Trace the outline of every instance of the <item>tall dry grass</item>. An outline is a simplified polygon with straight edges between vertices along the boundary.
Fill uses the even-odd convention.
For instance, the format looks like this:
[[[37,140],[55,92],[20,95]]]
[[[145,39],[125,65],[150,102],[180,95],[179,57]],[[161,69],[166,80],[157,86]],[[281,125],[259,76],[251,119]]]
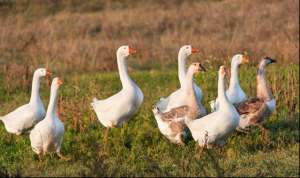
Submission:
[[[26,73],[28,67],[32,70],[39,66],[49,66],[57,72],[71,72],[105,71],[116,69],[115,56],[115,49],[122,44],[130,44],[138,48],[139,52],[134,60],[130,61],[136,67],[142,69],[148,69],[162,65],[176,64],[177,51],[181,45],[188,43],[200,48],[201,52],[197,59],[221,62],[237,53],[245,51],[249,52],[254,61],[265,55],[270,55],[284,63],[298,63],[299,57],[299,0],[267,0],[263,1],[257,0],[183,1],[134,1],[130,0],[122,1],[103,1],[99,0],[89,1],[65,0],[59,1],[53,0],[43,1],[39,0],[31,1],[24,0],[16,1],[0,0],[0,56],[1,72],[18,70],[17,77]]]

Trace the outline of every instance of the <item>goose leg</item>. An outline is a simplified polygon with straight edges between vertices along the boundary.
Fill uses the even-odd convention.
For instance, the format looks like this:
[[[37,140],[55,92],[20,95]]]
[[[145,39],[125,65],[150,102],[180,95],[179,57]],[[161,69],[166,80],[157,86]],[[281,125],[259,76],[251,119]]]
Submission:
[[[249,134],[250,133],[250,129],[248,128],[243,128],[245,129],[240,128],[236,128],[237,131],[242,133]]]
[[[212,149],[213,147],[213,145],[211,144],[206,144],[206,148],[208,149]]]
[[[39,155],[38,153],[38,158],[39,162],[42,162],[43,154],[41,152]]]
[[[39,160],[38,165],[38,169],[41,169],[42,168],[43,158],[43,153],[39,153],[38,156],[38,162]]]
[[[10,134],[9,141],[11,144],[14,139],[14,135],[12,134]]]
[[[267,129],[260,124],[256,124],[257,128],[258,126],[261,131],[262,136],[265,142],[266,141],[268,140],[267,136],[268,138],[268,129]]]
[[[61,160],[68,161],[72,158],[70,158],[68,157],[63,155],[59,152],[57,152],[57,155]]]
[[[197,144],[196,147],[196,158],[199,159],[200,159],[205,147],[206,146],[201,146]]]
[[[108,137],[109,129],[111,128],[107,127],[106,128],[104,135],[104,149],[106,152],[107,148]]]
[[[183,141],[184,139],[183,140],[183,135],[184,134],[180,133],[176,135],[175,139],[177,140],[177,144],[180,146],[184,146],[185,145]]]

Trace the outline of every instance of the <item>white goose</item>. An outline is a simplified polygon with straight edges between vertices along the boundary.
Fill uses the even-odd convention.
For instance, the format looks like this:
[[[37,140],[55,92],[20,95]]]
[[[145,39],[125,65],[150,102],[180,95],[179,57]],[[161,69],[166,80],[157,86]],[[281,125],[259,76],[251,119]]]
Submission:
[[[166,112],[173,108],[179,107],[185,105],[185,93],[183,89],[183,86],[185,86],[186,78],[186,65],[185,67],[187,57],[191,55],[193,53],[197,53],[199,50],[195,48],[190,45],[185,45],[180,48],[178,55],[178,75],[180,83],[180,89],[179,89],[175,91],[170,95],[166,98],[160,98],[160,100],[156,105],[159,109],[160,111],[165,112]],[[193,86],[196,94],[197,101],[199,105],[201,104],[202,96],[202,92],[200,88],[193,82]],[[206,110],[200,112],[206,112]]]
[[[239,122],[239,115],[235,108],[229,101],[226,95],[225,90],[225,78],[226,72],[224,66],[221,66],[219,70],[218,88],[218,92],[219,104],[220,106],[218,111],[212,113],[205,116],[200,119],[193,120],[188,117],[185,117],[185,122],[192,134],[194,140],[198,142],[199,146],[204,147],[206,144],[209,149],[213,145],[217,145],[222,146],[225,144],[225,140],[230,133],[234,131]]]
[[[265,130],[262,125],[260,125],[265,119],[269,117],[274,110],[276,105],[276,103],[275,99],[272,94],[271,90],[268,88],[267,83],[265,77],[265,67],[270,64],[275,62],[277,62],[269,57],[264,57],[261,61],[258,67],[257,77],[257,97],[252,98],[245,101],[236,105],[237,110],[241,116],[240,119],[239,125],[237,129],[241,130],[245,129],[250,126],[253,125],[259,126],[262,130],[262,131],[266,131]]]
[[[195,94],[193,86],[193,75],[201,71],[206,71],[200,63],[193,63],[189,68],[186,77],[186,81],[183,87],[185,94],[186,101],[186,105],[171,109],[170,111],[163,113],[160,111],[158,107],[154,107],[153,112],[155,116],[160,132],[168,138],[172,142],[178,144],[184,144],[184,139],[187,134],[187,128],[184,122],[184,117],[189,113],[189,118],[194,119],[198,117],[203,117],[203,113],[199,113],[199,108]]]
[[[136,52],[136,50],[128,46],[120,46],[117,51],[117,60],[120,78],[122,85],[122,90],[116,94],[106,99],[102,100],[97,100],[95,97],[91,104],[101,124],[108,128],[109,128],[116,126],[121,126],[124,122],[129,120],[137,111],[143,101],[143,94],[139,87],[135,83],[129,76],[127,71],[127,67],[126,60],[128,56]]]
[[[0,120],[2,120],[7,131],[14,134],[19,135],[33,126],[38,122],[42,120],[45,115],[45,110],[39,94],[39,90],[40,82],[41,78],[47,76],[51,75],[51,73],[48,69],[40,68],[34,72],[33,78],[30,102],[18,108],[4,116],[0,117]]]
[[[57,76],[56,78],[54,78],[51,85],[51,89],[50,98],[47,110],[46,117],[41,121],[31,130],[30,135],[31,146],[34,152],[40,156],[52,151],[56,152],[59,157],[63,159],[65,159],[65,157],[60,153],[61,145],[63,140],[64,130],[64,126],[63,124],[58,117],[57,110],[58,90],[62,82]]]
[[[233,104],[236,104],[245,101],[247,98],[245,93],[240,86],[238,78],[238,66],[241,64],[250,62],[247,56],[240,54],[236,54],[238,55],[233,56],[231,63],[231,75],[229,87],[226,93],[227,96],[229,101]],[[212,112],[218,110],[219,106],[218,98],[215,100],[210,101],[210,104]]]

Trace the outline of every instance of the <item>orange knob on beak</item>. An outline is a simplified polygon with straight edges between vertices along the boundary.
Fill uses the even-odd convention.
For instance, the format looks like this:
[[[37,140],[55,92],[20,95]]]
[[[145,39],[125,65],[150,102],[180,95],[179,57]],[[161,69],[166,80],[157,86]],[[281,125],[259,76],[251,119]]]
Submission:
[[[46,76],[48,77],[52,75],[51,71],[48,69],[46,69]]]
[[[136,53],[136,49],[133,48],[129,46],[129,55]]]
[[[58,86],[62,85],[63,83],[63,81],[59,78],[58,77],[57,82]]]
[[[192,48],[191,52],[194,53],[198,53],[199,51],[199,49],[192,47]]]

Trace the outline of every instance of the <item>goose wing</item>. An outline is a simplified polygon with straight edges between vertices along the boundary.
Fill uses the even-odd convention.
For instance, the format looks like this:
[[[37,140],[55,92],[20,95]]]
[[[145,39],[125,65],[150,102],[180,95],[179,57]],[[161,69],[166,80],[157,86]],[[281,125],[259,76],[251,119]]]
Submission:
[[[265,118],[270,115],[271,112],[268,107],[266,103],[262,100],[258,98],[255,98],[248,100],[237,105],[236,107],[241,116],[242,114],[249,115],[249,123],[253,124],[262,122],[264,119]]]
[[[263,105],[264,105],[264,101],[258,98],[252,98],[250,99],[245,101],[238,104],[236,104],[234,105],[237,110],[238,111],[240,115],[245,114],[254,113],[260,110]]]
[[[172,121],[175,119],[183,117],[187,114],[188,108],[188,106],[184,105],[186,106],[182,106],[175,108],[174,108],[167,112],[163,113],[162,114],[162,120],[167,122]]]

